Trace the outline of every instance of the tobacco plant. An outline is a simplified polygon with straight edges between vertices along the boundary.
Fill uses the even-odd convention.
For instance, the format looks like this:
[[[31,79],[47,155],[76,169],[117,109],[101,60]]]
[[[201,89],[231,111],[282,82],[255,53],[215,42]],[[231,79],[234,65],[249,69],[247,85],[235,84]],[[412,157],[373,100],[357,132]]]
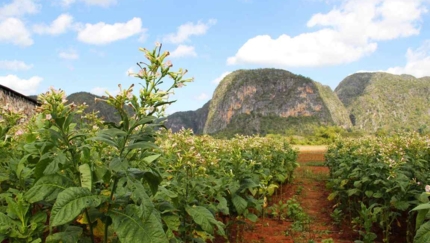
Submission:
[[[328,185],[334,192],[329,196],[329,200],[336,200],[338,208],[351,220],[355,218],[357,224],[366,228],[365,233],[367,238],[362,240],[371,242],[374,236],[370,230],[376,226],[380,228],[383,236],[383,242],[389,242],[393,227],[399,227],[405,224],[408,231],[407,235],[412,236],[415,232],[410,232],[415,212],[407,213],[419,203],[416,196],[422,192],[424,185],[430,183],[430,138],[414,133],[400,134],[392,137],[364,138],[356,140],[341,140],[330,147],[326,155],[327,164],[330,169],[330,177]],[[410,236],[406,241],[411,242]]]
[[[159,155],[151,152],[155,147],[156,128],[161,126],[159,115],[163,113],[165,105],[172,103],[166,99],[172,91],[190,81],[182,78],[186,71],[181,70],[174,72],[170,71],[171,63],[163,61],[170,53],[161,53],[161,44],[152,51],[142,49],[149,63],[139,63],[141,71],[134,75],[144,81],[137,97],[133,93],[133,86],[127,89],[120,89],[120,93],[115,96],[110,95],[100,100],[114,107],[121,118],[119,123],[96,123],[90,124],[77,120],[85,107],[67,103],[64,91],[52,89],[38,98],[42,105],[38,108],[39,113],[28,126],[29,132],[19,150],[21,159],[17,161],[9,155],[10,176],[6,179],[9,183],[1,195],[3,202],[7,209],[0,213],[0,236],[10,241],[37,242],[101,242],[168,242],[159,211],[155,208],[151,198],[157,193],[159,185],[162,179],[154,164]],[[166,76],[172,78],[172,83],[165,92],[159,88]]]

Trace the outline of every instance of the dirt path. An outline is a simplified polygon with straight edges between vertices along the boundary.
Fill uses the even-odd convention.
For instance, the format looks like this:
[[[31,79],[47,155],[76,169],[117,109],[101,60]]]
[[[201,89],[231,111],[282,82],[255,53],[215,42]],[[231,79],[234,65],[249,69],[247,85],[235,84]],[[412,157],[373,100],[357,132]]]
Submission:
[[[319,146],[314,149],[308,146],[304,148],[299,148],[301,152],[299,158],[300,167],[296,169],[294,182],[283,186],[271,200],[267,209],[267,216],[254,224],[247,225],[245,229],[243,242],[258,243],[278,243],[302,243],[323,242],[350,243],[357,239],[353,231],[348,227],[344,229],[337,225],[331,216],[334,204],[326,199],[330,193],[325,186],[329,171],[323,164],[326,147]],[[288,209],[285,209],[281,219],[273,217],[270,212],[271,207],[275,204],[290,208],[290,214],[297,219],[292,220],[291,217],[282,217],[288,214]],[[293,209],[297,211],[297,206],[302,208],[305,216],[295,213],[291,213]]]

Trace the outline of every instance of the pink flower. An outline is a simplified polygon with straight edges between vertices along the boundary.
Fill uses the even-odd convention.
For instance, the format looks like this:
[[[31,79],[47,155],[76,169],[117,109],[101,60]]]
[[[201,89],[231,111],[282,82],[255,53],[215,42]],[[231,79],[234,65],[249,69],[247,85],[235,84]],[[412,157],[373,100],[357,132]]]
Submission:
[[[21,129],[17,131],[15,133],[16,136],[22,135],[24,133]]]
[[[133,97],[133,96],[132,92],[128,92],[127,94],[127,98],[130,99],[134,98]]]
[[[165,66],[168,67],[172,67],[173,66],[171,61],[169,59],[167,62],[166,60]]]
[[[430,185],[426,185],[425,187],[425,191],[428,192],[430,192]]]
[[[52,119],[52,115],[51,114],[47,114],[45,118],[47,120],[51,120]]]
[[[161,43],[157,41],[156,43],[155,41],[155,46],[157,47],[161,47]]]

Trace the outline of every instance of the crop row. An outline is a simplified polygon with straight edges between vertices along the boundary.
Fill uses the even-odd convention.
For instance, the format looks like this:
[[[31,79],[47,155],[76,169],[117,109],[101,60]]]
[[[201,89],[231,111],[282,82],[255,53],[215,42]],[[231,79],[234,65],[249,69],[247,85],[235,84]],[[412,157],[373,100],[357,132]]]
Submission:
[[[423,137],[413,133],[386,137],[363,138],[355,140],[342,140],[330,146],[326,156],[327,164],[330,169],[330,178],[328,184],[333,192],[329,195],[329,200],[336,200],[338,209],[355,225],[363,242],[372,242],[377,238],[377,234],[381,233],[384,242],[389,242],[390,235],[403,231],[403,237],[410,243],[415,233],[415,227],[419,228],[422,222],[417,224],[415,222],[416,213],[412,211],[420,202],[420,194],[425,191],[425,186],[430,183],[430,137]],[[429,242],[416,236],[414,242]]]

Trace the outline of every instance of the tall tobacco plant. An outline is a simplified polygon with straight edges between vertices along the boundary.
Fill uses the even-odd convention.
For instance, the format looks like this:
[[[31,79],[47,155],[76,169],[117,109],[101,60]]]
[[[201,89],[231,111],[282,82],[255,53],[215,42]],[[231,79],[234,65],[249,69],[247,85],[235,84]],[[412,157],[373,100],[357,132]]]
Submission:
[[[0,198],[2,209],[0,213],[0,239],[14,242],[168,242],[160,215],[152,200],[162,179],[154,163],[160,155],[152,152],[155,147],[156,128],[162,126],[158,117],[163,114],[165,105],[173,103],[167,99],[174,89],[182,86],[192,79],[183,79],[187,70],[171,71],[172,64],[164,59],[170,54],[162,51],[158,43],[154,50],[141,49],[149,63],[137,63],[142,70],[134,76],[142,80],[141,87],[137,96],[133,94],[133,86],[127,89],[120,88],[119,94],[115,96],[110,95],[100,100],[114,107],[121,118],[119,123],[104,123],[92,115],[82,116],[84,105],[67,104],[64,91],[52,89],[38,98],[41,103],[38,114],[26,128],[27,132],[13,155],[8,156],[7,164],[10,169],[2,175],[2,191]],[[172,80],[165,91],[160,88],[167,76]],[[9,126],[1,126],[2,134]],[[8,148],[2,144],[2,154]]]

